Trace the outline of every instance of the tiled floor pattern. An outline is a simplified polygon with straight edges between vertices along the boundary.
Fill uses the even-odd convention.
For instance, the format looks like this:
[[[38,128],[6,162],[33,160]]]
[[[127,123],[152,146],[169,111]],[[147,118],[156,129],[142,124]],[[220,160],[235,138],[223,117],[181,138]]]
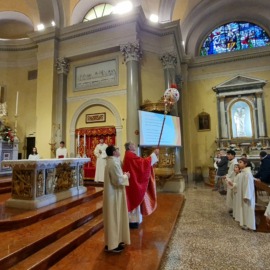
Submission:
[[[243,231],[235,221],[230,216],[227,211],[225,204],[225,197],[203,185],[199,185],[197,188],[191,187],[185,192],[186,200],[184,208],[180,219],[179,219],[160,268],[160,270],[178,270],[182,269],[189,270],[270,270],[270,234],[247,231]]]

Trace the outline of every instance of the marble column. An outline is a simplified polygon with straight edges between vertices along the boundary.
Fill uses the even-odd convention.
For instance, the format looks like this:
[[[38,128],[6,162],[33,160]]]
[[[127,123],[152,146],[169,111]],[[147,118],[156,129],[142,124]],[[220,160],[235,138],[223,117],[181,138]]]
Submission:
[[[257,117],[258,125],[257,123],[259,133],[258,135],[259,139],[260,137],[264,137],[266,136],[265,127],[265,119],[264,117],[263,108],[262,93],[256,93],[257,107]]]
[[[226,121],[225,108],[224,97],[220,97],[219,106],[220,124],[219,122],[220,126],[220,128],[219,126],[221,133],[221,139],[225,139],[228,138],[228,126]]]
[[[137,146],[139,143],[139,126],[138,111],[140,107],[141,99],[140,79],[139,66],[139,62],[142,57],[142,53],[141,48],[139,42],[131,43],[125,44],[120,46],[120,49],[124,57],[124,60],[126,64],[127,70],[127,128],[127,140],[134,142]]]
[[[67,89],[67,77],[69,70],[69,60],[66,58],[57,58],[56,62],[56,66],[58,77],[58,81],[57,92],[55,93],[54,106],[54,111],[55,113],[54,118],[54,122],[53,137],[58,146],[60,142],[61,141],[63,140],[66,141],[66,115],[67,115],[66,111],[67,105],[66,101]]]
[[[170,53],[164,53],[160,58],[161,61],[163,66],[164,72],[165,87],[164,91],[169,88],[170,88],[172,84],[176,84],[176,70],[177,58],[174,54]],[[169,183],[168,182],[163,186],[164,191],[179,192],[183,192],[185,188],[185,184],[184,179],[181,174],[181,160],[180,155],[181,157],[180,147],[175,147],[175,164],[174,166],[175,176],[173,180],[175,182]],[[179,115],[178,111],[178,107],[176,103],[171,110],[171,115],[177,116]],[[180,105],[180,99],[178,102],[179,102]]]

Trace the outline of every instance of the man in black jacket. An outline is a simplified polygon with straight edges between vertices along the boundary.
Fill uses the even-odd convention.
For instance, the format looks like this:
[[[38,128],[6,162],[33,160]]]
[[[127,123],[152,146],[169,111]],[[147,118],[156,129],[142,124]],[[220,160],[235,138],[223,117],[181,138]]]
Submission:
[[[215,188],[212,190],[218,190],[219,188],[219,192],[223,195],[227,194],[223,183],[223,179],[225,179],[228,169],[228,159],[224,151],[220,151],[220,160],[219,158],[216,162],[217,167],[218,167],[215,180]]]
[[[261,162],[259,170],[254,176],[255,179],[263,182],[267,184],[270,184],[270,155],[266,154],[268,153],[264,151],[261,151],[259,155],[260,155]]]

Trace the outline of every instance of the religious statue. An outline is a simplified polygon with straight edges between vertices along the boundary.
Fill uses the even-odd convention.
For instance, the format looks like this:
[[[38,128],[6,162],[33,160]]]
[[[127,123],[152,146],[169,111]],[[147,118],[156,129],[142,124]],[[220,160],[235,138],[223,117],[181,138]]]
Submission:
[[[234,115],[234,121],[236,128],[236,133],[237,137],[241,137],[246,136],[245,129],[245,108],[243,107],[238,107],[235,112]]]

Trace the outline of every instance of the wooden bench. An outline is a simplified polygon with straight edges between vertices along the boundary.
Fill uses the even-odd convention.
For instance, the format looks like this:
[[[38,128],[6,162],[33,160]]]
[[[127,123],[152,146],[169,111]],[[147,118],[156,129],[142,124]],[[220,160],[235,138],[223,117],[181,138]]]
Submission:
[[[256,226],[256,230],[257,232],[261,232],[270,233],[270,224],[268,223],[267,222],[266,218],[264,215],[267,206],[269,201],[270,201],[270,187],[266,184],[262,182],[257,181],[253,181],[255,182],[255,197],[256,203],[255,208]],[[260,202],[259,197],[262,197],[260,196],[268,197],[268,202],[262,203],[264,202]]]

